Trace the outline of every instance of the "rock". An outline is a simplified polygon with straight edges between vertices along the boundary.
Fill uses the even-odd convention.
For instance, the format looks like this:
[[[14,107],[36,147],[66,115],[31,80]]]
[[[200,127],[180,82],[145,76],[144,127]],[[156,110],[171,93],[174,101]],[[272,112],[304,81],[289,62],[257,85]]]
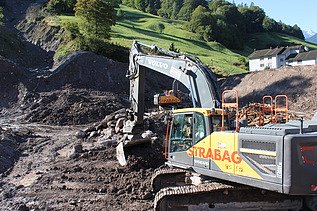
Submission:
[[[103,139],[99,141],[98,142],[98,143],[104,146],[109,147],[116,146],[117,145],[117,141],[112,139]]]
[[[115,127],[116,123],[115,121],[109,121],[108,123],[107,121],[107,126],[110,127]]]
[[[20,211],[29,211],[29,208],[24,204],[21,205],[20,204],[17,210]]]
[[[108,139],[112,137],[115,133],[115,130],[112,128],[108,128],[105,130],[103,130],[104,135],[103,139]]]
[[[143,133],[142,133],[141,137],[142,135],[142,138],[146,139],[150,139],[154,134],[152,131],[148,130],[146,131]]]
[[[124,113],[119,113],[115,115],[115,120],[117,120],[121,118],[127,119],[126,118],[126,114]]]
[[[107,123],[112,120],[114,120],[115,114],[113,113],[108,115],[101,121],[101,125],[104,126],[105,129],[108,125],[107,124]]]
[[[85,131],[83,132],[88,133],[94,131],[95,131],[95,126],[94,125],[89,127],[83,130]]]
[[[70,200],[70,205],[76,206],[77,204],[78,203],[74,200],[72,200],[71,202]]]
[[[125,192],[126,191],[122,189],[118,191],[117,194],[120,195],[124,194]]]
[[[78,153],[70,153],[68,157],[71,159],[75,159],[79,157],[81,155]]]
[[[74,166],[73,171],[76,172],[80,172],[84,169],[82,167],[78,166]]]
[[[122,128],[124,124],[125,118],[121,118],[117,120],[115,128],[115,132],[118,133],[119,133],[121,128]]]
[[[148,192],[146,192],[142,197],[143,200],[147,200],[152,198],[152,193]]]
[[[122,108],[114,112],[114,114],[122,113],[126,113],[126,108]]]
[[[81,144],[76,144],[75,146],[74,144],[73,151],[76,153],[82,153],[82,150],[83,148]]]
[[[108,190],[104,188],[100,188],[102,189],[99,189],[99,193],[106,193],[107,191]]]
[[[97,131],[92,131],[89,136],[88,139],[89,139],[99,134],[98,133]]]
[[[77,137],[75,138],[84,139],[85,138],[87,134],[86,133],[86,132],[82,130],[78,130],[80,131],[77,131],[75,136]]]
[[[82,149],[83,149],[82,145],[80,144],[75,144],[73,147],[73,148],[70,153],[68,157],[71,159],[73,159],[78,158],[83,151]]]

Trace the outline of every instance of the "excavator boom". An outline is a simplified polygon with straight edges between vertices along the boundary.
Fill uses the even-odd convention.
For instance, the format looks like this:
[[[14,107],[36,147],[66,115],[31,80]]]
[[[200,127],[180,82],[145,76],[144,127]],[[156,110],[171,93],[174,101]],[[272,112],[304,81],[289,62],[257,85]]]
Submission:
[[[132,45],[130,52],[129,70],[127,76],[130,80],[130,95],[131,109],[135,118],[135,125],[143,125],[144,105],[144,97],[145,89],[144,85],[146,78],[146,73],[153,71],[158,72],[177,80],[185,86],[190,91],[193,107],[216,108],[220,108],[221,104],[220,96],[218,91],[219,89],[217,83],[217,76],[213,73],[197,59],[193,58],[186,54],[182,54],[164,50],[154,45],[148,45],[135,41]],[[144,49],[148,49],[147,53]]]
[[[127,75],[130,81],[130,93],[129,98],[131,105],[128,114],[129,120],[124,123],[123,133],[130,134],[131,140],[122,140],[117,149],[117,158],[122,165],[126,165],[125,152],[124,147],[131,145],[135,145],[146,142],[139,135],[143,128],[144,104],[146,75],[154,71],[165,75],[184,85],[189,90],[192,101],[192,107],[204,108],[203,107],[212,109],[216,108],[220,108],[221,104],[220,96],[218,91],[217,76],[212,72],[197,59],[187,54],[173,52],[165,50],[154,45],[148,45],[135,41],[134,41],[130,50],[129,63],[129,68]]]

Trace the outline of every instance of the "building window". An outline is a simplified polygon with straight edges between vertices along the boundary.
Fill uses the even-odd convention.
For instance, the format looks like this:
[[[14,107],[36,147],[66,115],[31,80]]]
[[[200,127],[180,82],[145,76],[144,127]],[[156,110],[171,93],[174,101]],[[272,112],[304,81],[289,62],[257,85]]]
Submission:
[[[260,57],[260,61],[263,61],[264,60],[263,56],[261,59]]]
[[[282,58],[280,58],[280,62],[284,62],[284,59]]]
[[[273,57],[268,57],[268,60],[271,60],[272,58]]]
[[[299,64],[302,64],[302,60],[297,60],[298,65]]]
[[[260,64],[260,67],[264,67],[264,64]]]

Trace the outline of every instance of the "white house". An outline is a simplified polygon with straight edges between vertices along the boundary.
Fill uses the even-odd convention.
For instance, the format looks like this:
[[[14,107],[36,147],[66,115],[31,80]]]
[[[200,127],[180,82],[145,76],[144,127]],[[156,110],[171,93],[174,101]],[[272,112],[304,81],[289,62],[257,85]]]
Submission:
[[[254,51],[249,57],[249,67],[250,71],[256,71],[273,68],[277,68],[283,66],[285,63],[285,55],[281,54],[284,52],[285,48],[283,47],[276,47],[278,48],[273,48],[261,50]]]
[[[287,62],[287,65],[293,66],[310,65],[316,65],[317,63],[317,50],[311,50],[313,51],[304,52],[297,54],[294,58],[290,58]]]
[[[279,47],[261,50],[254,51],[249,57],[249,67],[250,71],[258,71],[266,69],[277,68],[287,65],[290,65],[289,61],[308,50],[307,48],[301,45],[296,45],[298,46],[283,47]]]

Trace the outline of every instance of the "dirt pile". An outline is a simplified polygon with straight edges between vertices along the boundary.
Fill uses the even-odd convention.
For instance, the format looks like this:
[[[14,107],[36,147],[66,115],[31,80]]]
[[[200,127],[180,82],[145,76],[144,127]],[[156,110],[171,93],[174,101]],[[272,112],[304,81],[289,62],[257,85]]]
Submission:
[[[3,173],[11,167],[12,167],[15,162],[17,161],[20,156],[20,153],[17,148],[18,148],[18,145],[19,141],[14,137],[10,134],[6,134],[4,130],[1,127],[0,130],[0,155],[1,153],[0,160],[0,173]]]
[[[317,94],[317,79],[316,75],[317,71],[317,66],[304,66],[302,67],[287,67],[279,69],[267,70],[232,76],[229,77],[220,81],[222,90],[235,89],[239,91],[239,102],[240,106],[244,106],[251,102],[262,102],[262,97],[266,95],[270,95],[274,98],[277,94],[284,94],[288,96],[289,100],[289,107],[292,112],[297,115],[304,115],[305,119],[311,118],[317,109],[317,100],[316,102]]]
[[[77,52],[72,54],[59,65],[55,68],[48,71],[40,73],[38,82],[37,91],[50,91],[63,88],[66,85],[73,88],[81,88],[102,91],[110,91],[117,94],[127,94],[129,89],[129,80],[125,76],[128,66],[126,63],[116,62],[103,56],[98,55],[90,52]]]
[[[37,98],[24,110],[25,116],[25,120],[28,122],[38,122],[53,125],[73,125],[86,124],[98,121],[104,118],[108,114],[125,106],[123,99],[122,101],[119,96],[109,92],[102,92],[83,89],[79,89],[65,88],[65,90],[59,90],[51,92],[41,92]]]
[[[3,107],[7,107],[12,104],[17,102],[19,97],[19,86],[25,86],[22,84],[27,84],[29,79],[29,72],[25,69],[16,64],[11,61],[0,56],[0,64],[1,68],[0,75],[0,108]]]
[[[24,106],[25,119],[29,122],[38,122],[57,125],[72,125],[85,124],[99,121],[109,114],[127,105],[126,99],[129,85],[125,75],[127,64],[117,62],[95,54],[87,52],[80,52],[70,56],[66,61],[54,69],[50,70],[36,72],[32,82],[35,86],[27,93],[32,93],[35,97],[30,100],[25,99]]]

